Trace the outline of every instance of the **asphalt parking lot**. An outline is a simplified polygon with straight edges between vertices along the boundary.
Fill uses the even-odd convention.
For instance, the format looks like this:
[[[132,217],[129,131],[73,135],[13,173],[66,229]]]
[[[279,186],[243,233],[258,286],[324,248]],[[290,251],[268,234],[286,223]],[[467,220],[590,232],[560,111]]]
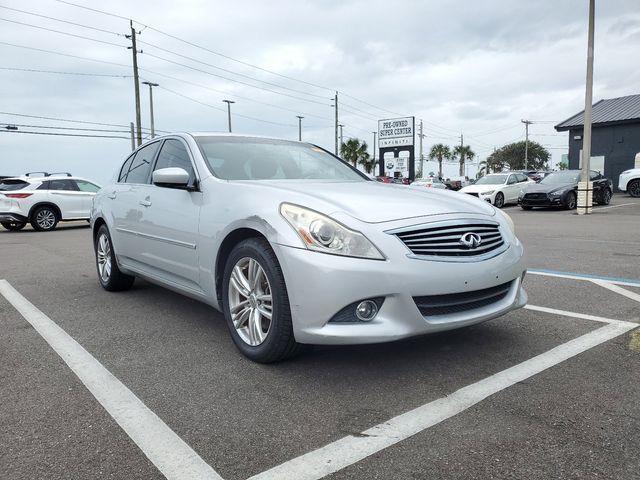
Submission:
[[[528,308],[471,328],[381,345],[349,347],[319,347],[291,361],[264,366],[247,361],[234,347],[221,315],[207,306],[140,280],[127,293],[105,293],[96,279],[90,230],[85,223],[65,225],[50,233],[0,231],[0,421],[0,477],[10,479],[152,479],[156,478],[293,479],[640,479],[640,381],[640,277],[640,200],[617,194],[609,207],[596,207],[588,218],[565,211],[507,209],[526,248],[530,271],[524,282],[530,299]]]

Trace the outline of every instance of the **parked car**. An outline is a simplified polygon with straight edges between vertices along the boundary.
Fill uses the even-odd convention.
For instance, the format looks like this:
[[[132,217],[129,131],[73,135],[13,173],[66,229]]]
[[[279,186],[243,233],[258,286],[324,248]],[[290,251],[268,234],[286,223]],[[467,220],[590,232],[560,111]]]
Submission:
[[[91,214],[98,280],[105,290],[127,290],[138,276],[202,301],[222,311],[234,343],[245,356],[262,363],[292,357],[305,344],[357,344],[381,342],[471,325],[499,316],[525,305],[527,298],[521,283],[525,268],[522,248],[509,217],[491,206],[459,194],[414,188],[393,188],[367,179],[363,174],[320,147],[307,143],[224,134],[179,134],[160,137],[140,147],[126,159],[112,181],[97,194]]]
[[[486,201],[492,204],[498,208],[502,208],[505,204],[512,203],[517,203],[519,194],[528,183],[536,183],[523,173],[503,172],[504,173],[489,174],[477,179],[474,184],[462,188],[459,192],[471,195]]]
[[[441,189],[446,189],[447,187],[443,182],[436,178],[428,178],[426,179],[417,179],[413,182],[411,184],[412,187],[430,188]]]
[[[564,170],[562,171],[554,172],[544,178],[537,184],[528,185],[520,195],[517,201],[525,211],[536,207],[561,207],[567,209],[576,209],[578,183],[581,176],[581,170]],[[596,171],[591,170],[590,179],[593,183],[593,202],[603,205],[609,204],[613,193],[612,181],[606,178]]]
[[[8,230],[17,231],[23,229],[29,222],[35,230],[42,231],[54,230],[59,221],[89,220],[91,204],[96,193],[101,187],[97,184],[81,177],[74,177],[67,173],[61,174],[50,174],[42,171],[42,175],[36,176],[29,174],[20,177],[6,178],[0,181],[0,224]]]
[[[627,192],[630,196],[635,197],[640,197],[640,168],[635,168],[622,172],[619,177],[619,184],[618,188],[623,191]]]

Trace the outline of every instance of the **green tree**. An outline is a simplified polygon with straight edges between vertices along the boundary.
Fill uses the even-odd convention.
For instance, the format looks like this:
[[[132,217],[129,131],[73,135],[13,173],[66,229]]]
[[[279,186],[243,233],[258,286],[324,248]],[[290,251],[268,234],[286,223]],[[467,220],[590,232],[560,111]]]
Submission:
[[[487,159],[493,165],[501,170],[507,167],[512,170],[525,169],[537,170],[548,169],[548,162],[550,158],[550,153],[540,144],[534,141],[529,141],[528,146],[526,167],[525,164],[525,141],[520,141],[503,146],[491,154]]]
[[[436,144],[431,147],[429,154],[429,160],[438,160],[439,177],[442,177],[442,162],[446,159],[450,159],[452,155],[451,151],[449,147],[443,144]]]
[[[563,162],[559,162],[557,165],[558,169],[560,170],[564,170],[568,169],[568,167],[567,163]]]
[[[372,158],[368,155],[367,154],[368,159],[361,159],[360,161],[360,165],[362,165],[367,173],[370,174],[373,172],[378,164],[378,160]]]
[[[475,156],[475,154],[468,145],[457,145],[453,150],[452,159],[456,159],[459,160],[459,175],[464,177],[465,173],[465,162],[468,160],[472,160]]]
[[[342,143],[340,150],[341,158],[350,163],[355,167],[359,164],[362,164],[366,166],[365,162],[369,161],[370,156],[367,150],[367,144],[363,140],[362,144],[358,138],[349,138],[346,143]]]

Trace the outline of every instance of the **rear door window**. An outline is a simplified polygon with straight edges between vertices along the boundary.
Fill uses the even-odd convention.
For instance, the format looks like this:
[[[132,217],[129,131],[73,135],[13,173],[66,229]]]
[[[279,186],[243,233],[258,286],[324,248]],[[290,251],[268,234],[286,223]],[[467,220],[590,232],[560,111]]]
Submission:
[[[77,185],[79,190],[85,192],[89,192],[93,193],[97,192],[100,188],[99,186],[87,181],[79,180],[74,180]]]
[[[68,191],[78,191],[78,187],[73,180],[63,179],[53,179],[49,181],[49,190]]]

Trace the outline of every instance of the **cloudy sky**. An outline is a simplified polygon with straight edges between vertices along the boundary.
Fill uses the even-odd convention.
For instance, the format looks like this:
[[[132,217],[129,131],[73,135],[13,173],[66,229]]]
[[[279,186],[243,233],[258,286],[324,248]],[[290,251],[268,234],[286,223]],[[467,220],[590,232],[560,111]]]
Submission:
[[[237,102],[232,106],[233,132],[297,138],[297,115],[303,115],[303,138],[333,150],[333,90],[339,90],[344,137],[357,137],[371,143],[378,119],[410,114],[424,121],[425,153],[433,143],[458,144],[460,132],[482,161],[494,148],[524,138],[522,119],[534,120],[529,137],[549,147],[555,164],[567,147],[567,133],[557,134],[552,126],[584,108],[588,0],[514,2],[510,0],[411,1],[341,0],[238,0],[234,1],[204,0],[106,1],[71,0],[74,4],[103,9],[110,16],[54,0],[1,0],[0,5],[0,130],[8,124],[18,125],[19,132],[43,132],[125,137],[121,138],[73,137],[4,132],[0,134],[0,175],[39,170],[70,171],[105,183],[130,150],[127,127],[135,118],[134,94],[128,34],[130,17],[139,33],[139,64],[142,78],[160,84],[154,91],[155,128],[166,131],[227,131],[226,98]],[[597,0],[596,18],[594,100],[640,93],[640,5],[637,0]],[[141,84],[143,128],[149,128],[148,88]],[[445,175],[457,174],[455,164],[445,167]],[[55,119],[108,124],[75,123]],[[27,69],[70,74],[34,72]]]

